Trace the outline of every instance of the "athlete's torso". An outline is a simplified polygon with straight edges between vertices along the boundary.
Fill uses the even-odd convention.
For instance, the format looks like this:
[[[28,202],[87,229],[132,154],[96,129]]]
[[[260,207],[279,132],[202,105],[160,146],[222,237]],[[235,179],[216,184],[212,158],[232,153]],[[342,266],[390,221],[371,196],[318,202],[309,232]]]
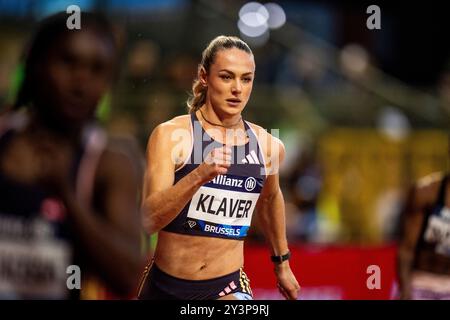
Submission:
[[[79,298],[80,290],[68,290],[67,283],[67,269],[70,265],[79,264],[74,247],[74,236],[67,220],[67,214],[63,202],[47,188],[37,183],[25,183],[13,178],[10,173],[0,170],[0,299],[56,299]],[[86,193],[86,189],[93,189],[93,174],[84,168],[89,166],[86,156],[86,147],[76,151],[73,160],[71,176],[72,183],[75,189],[85,189],[78,193],[80,199],[90,197]],[[16,137],[20,135],[21,128],[13,125],[8,129],[4,125],[0,137],[0,159],[2,159],[8,147],[15,142]],[[11,122],[11,119],[2,119],[3,123]],[[88,181],[86,185],[82,180]]]
[[[416,249],[416,256],[414,264],[415,269],[440,274],[446,274],[450,275],[450,209],[446,204],[446,190],[449,179],[446,175],[441,182],[436,203],[433,208],[426,211],[420,236]]]
[[[232,152],[233,163],[230,167],[226,175],[222,175],[201,187],[193,197],[170,224],[159,233],[155,257],[156,264],[167,273],[183,279],[201,280],[221,276],[238,270],[243,264],[243,240],[248,230],[255,205],[266,178],[264,157],[255,133],[248,123],[244,123],[248,137],[246,144],[233,147]],[[183,166],[176,170],[175,177],[175,183],[191,172],[201,163],[208,152],[223,145],[210,137],[201,126],[194,114],[190,116],[192,144]]]

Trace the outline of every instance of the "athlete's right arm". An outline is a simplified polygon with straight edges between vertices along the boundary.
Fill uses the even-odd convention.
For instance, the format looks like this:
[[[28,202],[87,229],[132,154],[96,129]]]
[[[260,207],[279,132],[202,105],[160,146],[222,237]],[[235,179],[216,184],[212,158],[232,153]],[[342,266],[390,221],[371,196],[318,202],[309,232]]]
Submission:
[[[145,230],[151,234],[157,232],[170,223],[190,200],[197,190],[205,183],[209,181],[219,174],[225,174],[230,165],[231,157],[230,149],[224,148],[214,149],[209,155],[206,160],[195,169],[174,184],[174,176],[176,165],[176,148],[180,149],[179,130],[183,130],[175,121],[169,121],[156,127],[150,136],[147,148],[147,162],[146,171],[144,179],[144,185],[142,205],[142,222]],[[190,140],[186,143],[190,146]]]
[[[397,259],[397,271],[400,289],[400,299],[411,299],[411,274],[413,265],[415,249],[418,241],[425,213],[425,210],[432,200],[433,196],[433,188],[429,185],[422,185],[419,183],[412,187],[409,193],[402,213],[401,236],[399,244]]]

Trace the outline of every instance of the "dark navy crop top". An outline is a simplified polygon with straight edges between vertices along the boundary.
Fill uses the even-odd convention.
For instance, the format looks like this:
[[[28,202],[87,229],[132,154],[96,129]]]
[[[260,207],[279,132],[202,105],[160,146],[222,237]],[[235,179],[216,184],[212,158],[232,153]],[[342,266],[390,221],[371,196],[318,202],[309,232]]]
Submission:
[[[193,235],[243,240],[246,236],[250,226],[255,207],[266,178],[264,158],[256,134],[245,120],[244,125],[249,141],[244,145],[232,146],[232,163],[228,170],[227,174],[217,176],[212,180],[202,185],[192,198],[175,218],[162,230],[170,232]],[[187,158],[183,166],[175,172],[175,183],[198,167],[204,160],[207,154],[215,148],[221,147],[224,145],[210,137],[203,128],[194,113],[191,116],[191,130],[192,144],[191,153]]]

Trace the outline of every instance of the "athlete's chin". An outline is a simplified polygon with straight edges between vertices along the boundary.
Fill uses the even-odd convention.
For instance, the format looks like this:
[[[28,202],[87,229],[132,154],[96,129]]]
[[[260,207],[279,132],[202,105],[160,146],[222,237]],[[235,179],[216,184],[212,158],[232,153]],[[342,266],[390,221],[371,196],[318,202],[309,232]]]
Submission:
[[[227,105],[223,106],[220,108],[220,112],[229,116],[234,116],[239,114],[243,111],[244,107],[243,103],[242,105],[236,106],[231,106]]]

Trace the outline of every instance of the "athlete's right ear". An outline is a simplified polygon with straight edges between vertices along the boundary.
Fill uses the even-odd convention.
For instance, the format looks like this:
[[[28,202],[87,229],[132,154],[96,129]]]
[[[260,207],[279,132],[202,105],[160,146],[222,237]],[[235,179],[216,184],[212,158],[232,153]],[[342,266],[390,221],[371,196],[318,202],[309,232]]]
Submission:
[[[202,65],[199,69],[198,76],[199,80],[203,87],[207,87],[207,73],[204,67]]]

